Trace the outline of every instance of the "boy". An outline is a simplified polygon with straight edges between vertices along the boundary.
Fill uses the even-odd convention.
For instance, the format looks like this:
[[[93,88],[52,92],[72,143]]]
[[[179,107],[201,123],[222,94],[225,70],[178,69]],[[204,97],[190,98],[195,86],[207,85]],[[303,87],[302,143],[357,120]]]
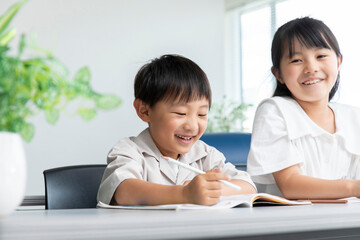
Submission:
[[[135,93],[134,107],[140,119],[148,123],[148,128],[137,136],[120,140],[112,149],[108,155],[108,165],[105,171],[98,193],[98,200],[108,204],[121,205],[153,205],[190,203],[208,205],[217,203],[221,195],[252,193],[256,192],[255,186],[246,172],[239,171],[230,163],[224,163],[225,159],[223,154],[199,140],[207,126],[207,114],[211,104],[211,89],[206,75],[197,64],[186,58],[175,55],[165,55],[143,66],[136,75],[134,87]],[[163,158],[165,156],[170,157],[206,172],[200,175],[172,164]],[[217,180],[227,180],[242,187],[241,192],[223,185]]]

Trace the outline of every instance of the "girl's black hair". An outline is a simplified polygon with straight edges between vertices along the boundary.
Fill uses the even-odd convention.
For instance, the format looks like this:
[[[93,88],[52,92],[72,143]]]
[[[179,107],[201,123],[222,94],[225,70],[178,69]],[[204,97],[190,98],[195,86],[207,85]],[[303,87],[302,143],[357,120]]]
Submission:
[[[168,101],[172,101],[187,102],[200,99],[204,97],[209,101],[209,107],[211,104],[211,90],[209,82],[205,73],[198,65],[189,59],[178,55],[164,55],[159,58],[154,59],[149,63],[143,66],[138,72],[135,78],[134,87],[135,98],[141,99],[151,107],[161,100]]]
[[[334,50],[338,58],[342,56],[338,43],[335,36],[331,31],[322,21],[308,17],[301,18],[298,18],[288,22],[280,27],[275,34],[273,39],[271,51],[272,61],[273,65],[272,72],[280,71],[280,61],[283,55],[288,52],[290,57],[292,57],[294,52],[294,41],[298,41],[302,45],[308,48],[325,48]],[[293,96],[286,85],[276,81],[277,83],[273,96]],[[340,78],[340,73],[339,73],[335,83],[329,94],[329,101],[334,96],[338,89]]]

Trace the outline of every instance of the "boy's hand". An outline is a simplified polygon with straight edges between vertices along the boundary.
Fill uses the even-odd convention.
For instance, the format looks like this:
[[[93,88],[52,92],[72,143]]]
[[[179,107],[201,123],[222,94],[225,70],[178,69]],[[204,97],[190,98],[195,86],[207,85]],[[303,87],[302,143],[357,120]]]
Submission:
[[[206,174],[202,174],[198,175],[192,180],[188,183],[185,182],[183,190],[183,195],[186,201],[187,202],[197,204],[206,205],[210,205],[214,204],[218,202],[221,195],[222,185],[218,180],[230,180],[230,177],[228,175],[221,173],[221,169],[212,169],[214,170],[207,171]]]

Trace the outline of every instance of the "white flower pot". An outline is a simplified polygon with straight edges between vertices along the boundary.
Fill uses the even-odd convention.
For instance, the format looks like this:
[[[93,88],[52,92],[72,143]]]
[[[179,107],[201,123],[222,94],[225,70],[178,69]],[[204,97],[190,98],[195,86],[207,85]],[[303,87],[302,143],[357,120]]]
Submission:
[[[4,217],[12,212],[22,201],[24,196],[26,180],[26,163],[22,139],[19,134],[6,132],[0,132],[0,218]]]

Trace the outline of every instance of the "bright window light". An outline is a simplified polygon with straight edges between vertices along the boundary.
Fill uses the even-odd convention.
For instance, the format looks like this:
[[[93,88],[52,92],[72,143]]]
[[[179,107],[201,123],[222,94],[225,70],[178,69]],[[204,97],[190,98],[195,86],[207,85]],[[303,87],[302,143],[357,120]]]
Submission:
[[[252,109],[248,113],[248,120],[245,124],[247,128],[251,128],[254,113],[259,102],[265,98],[271,97],[274,89],[275,80],[270,71],[271,65],[271,43],[274,32],[278,27],[291,20],[300,17],[309,16],[323,21],[333,32],[338,40],[343,57],[343,63],[341,67],[341,77],[339,90],[333,101],[352,105],[360,107],[360,80],[358,76],[358,57],[360,54],[359,42],[360,38],[360,31],[356,26],[360,19],[360,15],[353,1],[323,0],[289,0],[285,1],[267,1],[261,6],[251,10],[245,10],[240,8],[233,10],[227,14],[232,16],[232,21],[227,21],[227,24],[233,24],[237,28],[226,26],[233,31],[230,36],[236,36],[236,42],[232,45],[227,47],[227,52],[236,51],[238,58],[231,57],[238,60],[236,64],[231,64],[231,59],[227,60],[229,64],[227,71],[237,72],[238,74],[227,73],[230,79],[225,81],[233,86],[239,86],[240,90],[237,90],[238,100],[253,105]],[[229,88],[226,94],[230,96],[234,96],[234,89]]]

